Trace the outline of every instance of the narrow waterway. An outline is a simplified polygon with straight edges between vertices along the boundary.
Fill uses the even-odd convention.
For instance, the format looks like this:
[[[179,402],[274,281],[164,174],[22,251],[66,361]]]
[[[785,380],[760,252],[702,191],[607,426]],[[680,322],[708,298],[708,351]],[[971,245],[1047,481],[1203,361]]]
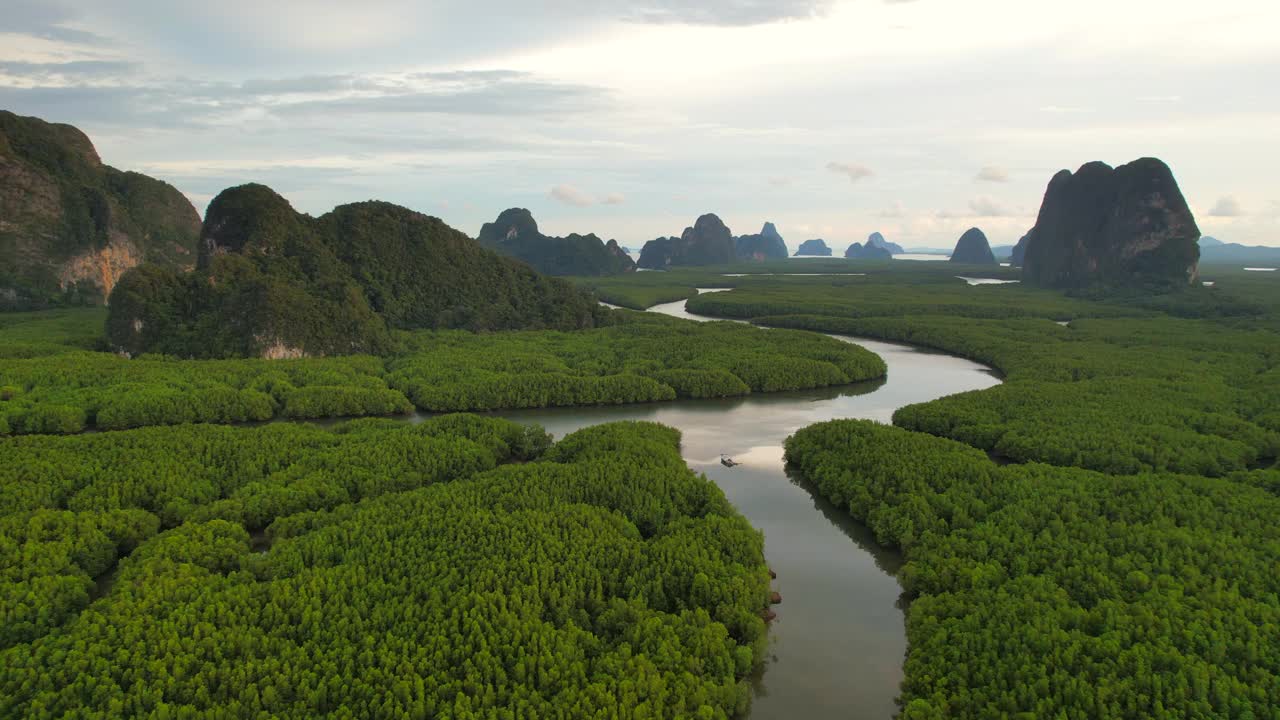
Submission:
[[[620,420],[650,420],[679,428],[683,434],[682,452],[690,467],[716,482],[753,525],[764,532],[766,557],[778,576],[773,586],[784,596],[770,631],[770,650],[764,667],[755,679],[755,696],[750,716],[753,720],[843,718],[886,720],[895,713],[906,643],[899,587],[894,575],[899,563],[896,554],[878,548],[868,531],[784,472],[782,442],[803,426],[835,418],[864,418],[887,422],[898,407],[955,393],[989,387],[999,382],[987,367],[959,358],[890,343],[833,336],[862,346],[880,355],[889,367],[886,380],[842,388],[751,396],[746,398],[593,408],[571,408],[502,412],[497,414],[517,421],[539,423],[558,438],[585,426]],[[682,301],[653,307],[650,311],[697,320],[715,319],[687,313]],[[742,464],[728,469],[720,463],[722,453]]]

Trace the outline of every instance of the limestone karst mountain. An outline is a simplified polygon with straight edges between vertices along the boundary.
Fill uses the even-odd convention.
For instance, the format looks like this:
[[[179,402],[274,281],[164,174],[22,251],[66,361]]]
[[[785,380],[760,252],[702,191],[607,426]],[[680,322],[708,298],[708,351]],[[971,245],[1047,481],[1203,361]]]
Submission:
[[[949,260],[954,263],[973,264],[997,264],[986,235],[978,228],[969,228],[958,241]]]
[[[122,274],[144,261],[174,268],[194,264],[201,219],[189,200],[172,186],[142,174],[118,170],[103,163],[88,136],[76,128],[0,110],[0,307],[35,307],[66,303],[103,303]]]
[[[1023,275],[1024,283],[1047,287],[1070,288],[1093,285],[1188,284],[1198,279],[1200,231],[1169,167],[1159,159],[1145,158],[1114,168],[1099,161],[1086,164],[1075,173],[1063,170],[1049,182],[1035,227],[1029,232]]]
[[[251,184],[224,190],[209,206],[203,227],[196,270],[185,273],[148,263],[127,272],[113,290],[107,323],[108,339],[116,348],[129,353],[150,352],[199,357],[253,356],[284,357],[384,352],[391,346],[393,329],[459,328],[480,331],[523,329],[572,329],[591,327],[604,315],[592,296],[564,280],[542,276],[526,264],[494,253],[438,219],[387,203],[372,201],[343,205],[317,218],[296,212],[284,198],[265,186]]]
[[[477,238],[484,247],[525,262],[544,274],[563,276],[592,276],[611,275],[634,271],[635,263],[615,240],[604,241],[594,234],[581,235],[576,233],[563,237],[542,235],[529,209],[513,208],[502,212],[494,222],[484,224]]]

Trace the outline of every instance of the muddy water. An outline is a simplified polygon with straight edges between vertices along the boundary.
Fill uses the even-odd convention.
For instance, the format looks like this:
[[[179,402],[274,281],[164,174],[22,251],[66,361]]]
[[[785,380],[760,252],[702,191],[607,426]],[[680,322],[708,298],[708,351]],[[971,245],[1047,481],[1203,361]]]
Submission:
[[[499,412],[504,418],[541,424],[558,438],[586,426],[618,420],[650,420],[679,428],[683,434],[682,452],[690,467],[707,475],[766,538],[766,556],[778,576],[774,586],[784,598],[770,632],[770,648],[764,668],[754,680],[755,694],[750,717],[756,720],[802,718],[862,718],[886,720],[895,713],[906,643],[899,585],[894,577],[899,561],[896,554],[879,548],[867,530],[849,519],[846,513],[820,498],[803,482],[787,477],[782,458],[782,442],[805,425],[837,418],[864,418],[887,422],[898,407],[955,393],[993,386],[999,382],[988,368],[963,359],[884,342],[840,337],[881,355],[889,369],[885,380],[842,388],[752,396],[745,398],[597,408],[573,408]],[[687,312],[682,301],[653,307],[650,311],[697,320],[710,320]],[[730,469],[720,464],[722,453],[741,464]]]

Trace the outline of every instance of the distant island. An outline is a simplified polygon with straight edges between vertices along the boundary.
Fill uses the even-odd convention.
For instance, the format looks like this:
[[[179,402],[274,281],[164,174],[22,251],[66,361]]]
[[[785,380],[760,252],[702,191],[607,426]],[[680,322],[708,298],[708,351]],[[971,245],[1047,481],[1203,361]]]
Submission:
[[[637,264],[640,269],[662,270],[675,266],[698,266],[716,264],[728,264],[736,258],[736,242],[727,226],[714,214],[706,214],[699,217],[692,226],[686,228],[680,237],[657,238],[646,243]]]
[[[986,236],[981,229],[975,227],[968,230],[960,237],[950,257],[950,262],[977,265],[993,265],[997,263]]]
[[[502,212],[495,221],[483,225],[477,237],[481,245],[500,253],[524,261],[543,274],[562,276],[592,276],[611,275],[634,271],[635,263],[615,240],[603,241],[594,234],[580,235],[575,233],[565,237],[550,237],[539,232],[537,224],[529,210],[521,208],[512,208]]]
[[[171,185],[139,173],[121,171],[103,164],[90,139],[75,127],[0,111],[0,309],[38,308],[52,304],[102,304],[126,270],[146,261],[168,268],[189,268],[194,264],[201,219],[189,200]]]
[[[524,263],[498,255],[438,219],[381,201],[343,205],[316,219],[295,211],[289,202],[266,186],[251,184],[225,190],[210,203],[203,226],[195,271],[186,272],[150,263],[134,268],[123,276],[112,291],[106,332],[113,348],[132,354],[148,352],[188,357],[250,356],[276,358],[385,352],[392,346],[392,329],[455,328],[478,330],[592,328],[603,311],[590,294],[563,280],[543,276]]]
[[[787,248],[783,239],[772,222],[766,222],[759,234],[739,236],[735,241],[735,251],[738,259],[743,260],[761,261],[775,259],[786,259],[788,255]]]
[[[892,258],[891,252],[884,247],[878,245],[874,245],[869,241],[866,245],[856,242],[850,245],[843,256],[847,259],[864,260],[888,260]]]
[[[823,239],[812,239],[802,242],[794,256],[821,256],[828,257],[832,255],[832,250]]]
[[[731,263],[735,261],[758,261],[788,258],[787,246],[773,223],[765,222],[760,233],[736,237],[716,214],[705,214],[698,218],[693,226],[686,228],[680,237],[657,238],[646,243],[642,250],[637,267],[648,270],[663,270],[673,267],[701,266]]]
[[[888,242],[882,234],[878,231],[872,233],[868,238],[865,246],[881,248],[888,251],[891,254],[902,254],[905,252],[902,246],[892,242]]]

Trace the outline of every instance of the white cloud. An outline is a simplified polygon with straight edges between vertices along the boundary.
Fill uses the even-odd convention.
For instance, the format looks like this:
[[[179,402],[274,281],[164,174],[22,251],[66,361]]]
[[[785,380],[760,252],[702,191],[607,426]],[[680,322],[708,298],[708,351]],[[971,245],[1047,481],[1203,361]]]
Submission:
[[[1245,214],[1241,205],[1238,200],[1233,196],[1225,196],[1220,198],[1210,210],[1209,215],[1216,217],[1237,217]]]
[[[551,197],[564,203],[578,207],[586,207],[595,204],[595,199],[589,195],[574,187],[569,185],[561,184],[552,188],[549,193]]]
[[[977,181],[997,183],[1004,183],[1009,182],[1010,178],[1009,172],[1004,168],[996,166],[985,166],[979,170],[975,178]]]
[[[825,166],[828,170],[848,176],[851,181],[856,183],[860,180],[873,176],[874,172],[869,168],[863,165],[855,163],[838,162],[832,161]]]
[[[1007,217],[1013,215],[1010,210],[992,198],[987,196],[980,196],[969,201],[969,207],[975,216],[980,217]]]
[[[602,204],[607,205],[622,205],[625,201],[625,197],[622,193],[608,193],[601,201]]]
[[[905,206],[899,201],[895,201],[892,205],[881,210],[877,214],[878,217],[885,218],[902,218],[905,214]]]

